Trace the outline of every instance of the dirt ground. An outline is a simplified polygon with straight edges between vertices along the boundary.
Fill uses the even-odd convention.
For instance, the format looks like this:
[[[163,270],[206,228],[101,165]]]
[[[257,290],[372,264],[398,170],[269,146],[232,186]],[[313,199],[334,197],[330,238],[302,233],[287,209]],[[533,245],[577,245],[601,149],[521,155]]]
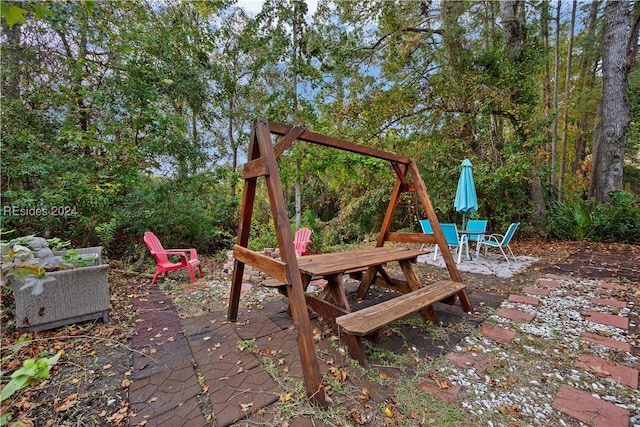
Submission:
[[[130,299],[144,292],[150,281],[149,274],[125,273],[121,264],[112,261],[109,281],[110,285],[112,313],[109,323],[89,322],[40,333],[21,333],[15,330],[12,294],[3,288],[1,317],[2,335],[2,386],[7,383],[10,374],[20,367],[25,359],[52,356],[62,349],[64,353],[47,378],[37,381],[15,393],[1,404],[2,416],[12,413],[7,420],[17,421],[24,426],[69,426],[128,425],[128,389],[132,375],[132,350],[128,345],[134,330],[134,315]],[[615,278],[632,284],[635,290],[634,301],[640,297],[640,245],[604,244],[581,242],[560,242],[540,240],[520,240],[512,244],[515,253],[535,257],[540,260],[521,274],[506,278],[461,272],[464,281],[471,288],[504,295],[518,291],[544,273],[551,273],[602,279]],[[181,317],[191,317],[224,309],[226,302],[224,295],[230,283],[221,273],[221,264],[213,258],[204,258],[206,278],[191,286],[187,275],[176,274],[160,287],[172,297]],[[445,277],[446,270],[426,264],[418,264],[415,269],[424,281],[433,281]],[[633,326],[629,333],[638,335],[637,309],[630,318]]]

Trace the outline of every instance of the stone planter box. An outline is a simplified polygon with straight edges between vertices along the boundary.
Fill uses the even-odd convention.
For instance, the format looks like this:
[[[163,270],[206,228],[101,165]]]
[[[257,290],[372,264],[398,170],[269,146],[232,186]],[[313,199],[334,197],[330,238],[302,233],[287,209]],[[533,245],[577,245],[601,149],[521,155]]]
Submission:
[[[39,295],[31,295],[31,289],[19,290],[19,286],[14,286],[14,291],[16,310],[16,324],[19,329],[30,331],[41,331],[88,320],[101,319],[106,323],[109,317],[109,306],[110,298],[107,278],[108,264],[101,264],[101,257],[102,247],[77,249],[79,254],[97,254],[97,265],[65,270],[48,272],[47,275],[54,277],[56,281],[44,283],[44,292]]]

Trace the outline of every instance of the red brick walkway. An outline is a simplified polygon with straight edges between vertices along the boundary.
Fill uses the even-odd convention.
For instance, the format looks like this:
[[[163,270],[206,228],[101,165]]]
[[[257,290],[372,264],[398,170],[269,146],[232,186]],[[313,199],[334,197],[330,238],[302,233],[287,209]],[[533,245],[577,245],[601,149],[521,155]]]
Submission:
[[[593,292],[597,294],[603,293],[606,298],[592,298],[588,301],[594,305],[582,313],[584,323],[595,327],[595,332],[583,332],[581,336],[585,349],[592,344],[603,346],[613,358],[620,359],[619,355],[631,352],[631,346],[628,342],[610,336],[609,332],[603,326],[617,328],[625,335],[629,330],[629,318],[625,315],[620,315],[619,310],[628,307],[623,293],[628,287],[610,283],[598,283]],[[479,329],[479,334],[503,346],[506,352],[512,351],[514,339],[523,333],[518,331],[517,324],[530,324],[536,317],[532,312],[545,305],[545,298],[552,294],[554,289],[561,290],[564,282],[570,282],[565,285],[570,290],[577,285],[574,278],[552,275],[538,279],[536,287],[525,287],[522,291],[525,295],[510,295],[507,304],[518,305],[523,309],[503,307],[496,312],[497,319],[503,318],[513,322],[513,327],[506,324],[482,324]],[[588,425],[607,427],[628,427],[630,423],[630,411],[619,405],[593,396],[592,390],[586,388],[582,390],[577,386],[561,384],[552,401],[552,407],[564,415]],[[579,354],[572,369],[588,371],[599,378],[609,379],[635,391],[638,387],[639,370],[588,354]],[[487,367],[492,366],[491,355],[479,356],[478,354],[458,351],[449,354],[448,359],[461,367],[469,369],[473,368],[481,376],[486,376]],[[456,387],[437,387],[443,380],[420,384],[423,390],[446,402],[455,401],[465,388]],[[532,335],[528,334],[526,340],[532,340]],[[604,394],[615,393],[614,388]]]

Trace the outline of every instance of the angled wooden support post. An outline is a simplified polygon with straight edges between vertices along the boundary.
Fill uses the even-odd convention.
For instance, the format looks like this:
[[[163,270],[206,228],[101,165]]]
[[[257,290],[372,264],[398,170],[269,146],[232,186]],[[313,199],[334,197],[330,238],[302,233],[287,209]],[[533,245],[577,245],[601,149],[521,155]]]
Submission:
[[[257,180],[256,175],[245,179],[237,236],[237,245],[246,248],[248,244],[250,229],[256,190]],[[233,321],[237,321],[239,303],[245,264],[235,257],[229,301],[228,314],[228,320]],[[249,161],[259,158],[259,153],[258,146],[255,142],[255,128],[251,130],[248,154]]]
[[[442,233],[436,213],[428,195],[426,187],[421,177],[415,161],[411,160],[409,167],[413,180],[414,186],[420,200],[427,219],[431,222],[436,241],[441,251],[450,276],[451,280],[462,283],[462,279],[450,251],[443,233]],[[462,307],[465,312],[473,312],[471,301],[465,288],[457,293]]]
[[[305,292],[294,249],[286,206],[268,122],[263,119],[257,119],[253,126],[249,150],[249,162],[255,166],[246,168],[245,183],[237,243],[242,249],[247,247],[256,188],[257,174],[264,174],[282,262],[284,263],[284,277],[290,304],[291,313],[297,334],[297,340],[307,395],[322,406],[327,406],[325,391],[322,385],[322,379],[315,348],[310,320],[305,298]],[[240,292],[244,267],[244,263],[236,259],[234,268],[228,313],[228,319],[234,322],[237,318]],[[294,137],[288,137],[294,139],[302,132],[294,127]]]

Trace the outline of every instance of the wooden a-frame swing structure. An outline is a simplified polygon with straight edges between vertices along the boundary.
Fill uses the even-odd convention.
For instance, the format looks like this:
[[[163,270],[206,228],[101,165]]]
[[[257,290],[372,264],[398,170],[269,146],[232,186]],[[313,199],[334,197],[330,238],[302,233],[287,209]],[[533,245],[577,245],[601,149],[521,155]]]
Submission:
[[[304,127],[283,125],[260,118],[254,121],[250,137],[247,162],[243,170],[244,187],[237,239],[233,252],[235,258],[227,319],[237,321],[241,287],[245,263],[264,272],[282,284],[279,290],[289,298],[289,310],[297,332],[297,341],[307,395],[322,406],[327,405],[309,317],[309,309],[337,323],[344,330],[351,355],[366,364],[359,338],[371,335],[374,329],[413,312],[421,311],[425,320],[436,321],[435,312],[431,306],[436,300],[453,304],[457,295],[464,312],[472,312],[472,304],[440,227],[438,220],[415,162],[410,158],[375,149],[332,137],[311,132]],[[301,141],[381,159],[389,162],[397,176],[375,248],[351,252],[305,256],[297,258],[294,248],[289,219],[284,198],[277,160],[296,141]],[[252,216],[258,178],[265,177],[281,259],[277,260],[248,249]],[[410,266],[423,251],[404,248],[384,247],[385,242],[437,244],[442,254],[451,279],[423,286]],[[426,219],[430,219],[434,234],[390,232],[392,218],[400,197],[403,192],[413,192],[419,197]],[[342,273],[354,273],[355,269],[363,270],[355,275],[362,280],[357,295],[364,299],[370,285],[375,283],[402,292],[401,296],[367,309],[351,312],[340,284]],[[308,283],[315,275],[328,278],[331,303],[305,293]],[[391,261],[399,261],[405,280],[396,280],[381,267]],[[280,137],[275,145],[272,140],[272,135]]]

